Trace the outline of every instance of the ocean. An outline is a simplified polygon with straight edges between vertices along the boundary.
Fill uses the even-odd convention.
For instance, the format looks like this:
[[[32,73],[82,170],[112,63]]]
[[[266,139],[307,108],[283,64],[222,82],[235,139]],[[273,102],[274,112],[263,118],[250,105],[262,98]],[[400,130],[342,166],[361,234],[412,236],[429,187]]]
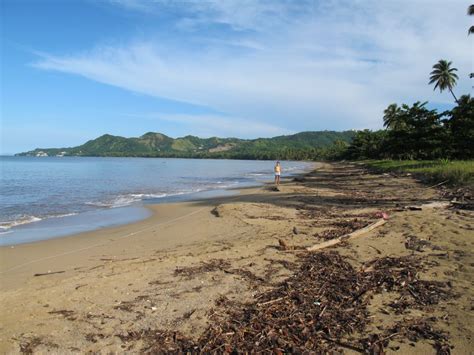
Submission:
[[[112,158],[90,157],[18,157],[2,156],[0,160],[0,246],[38,241],[137,221],[149,217],[149,211],[143,206],[147,204],[190,200],[223,195],[234,194],[236,188],[258,185],[273,179],[273,161],[185,159],[157,158]],[[311,169],[315,163],[282,161],[283,177],[300,173]]]

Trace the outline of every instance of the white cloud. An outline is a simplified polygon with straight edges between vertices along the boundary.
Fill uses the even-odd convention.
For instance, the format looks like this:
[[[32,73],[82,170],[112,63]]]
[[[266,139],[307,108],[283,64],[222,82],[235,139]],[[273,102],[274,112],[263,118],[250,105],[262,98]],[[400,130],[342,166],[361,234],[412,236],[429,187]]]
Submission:
[[[34,65],[39,68],[80,75],[93,80],[137,92],[206,106],[232,117],[199,117],[201,121],[228,135],[242,135],[241,127],[252,121],[255,132],[275,129],[280,132],[319,129],[380,128],[382,109],[392,102],[434,101],[451,102],[449,94],[434,93],[427,83],[431,66],[441,58],[451,59],[459,70],[460,81],[456,90],[458,94],[470,92],[468,73],[472,71],[472,39],[465,36],[470,20],[465,14],[469,1],[450,1],[448,6],[445,1],[362,1],[296,2],[250,1],[160,2],[132,0],[116,0],[123,6],[138,11],[166,11],[171,5],[179,15],[174,18],[172,35],[150,34],[149,40],[134,41],[113,47],[100,47],[70,56],[45,55]],[[174,115],[170,119],[185,120],[197,119],[184,115]],[[211,25],[226,26],[218,31],[209,31]]]
[[[273,137],[279,135],[284,135],[293,134],[297,132],[269,124],[258,122],[236,117],[230,117],[214,114],[181,114],[159,113],[146,113],[144,114],[125,114],[123,115],[137,119],[145,119],[154,121],[158,124],[164,121],[186,126],[188,132],[199,137],[213,137],[211,136],[252,138],[259,137]]]

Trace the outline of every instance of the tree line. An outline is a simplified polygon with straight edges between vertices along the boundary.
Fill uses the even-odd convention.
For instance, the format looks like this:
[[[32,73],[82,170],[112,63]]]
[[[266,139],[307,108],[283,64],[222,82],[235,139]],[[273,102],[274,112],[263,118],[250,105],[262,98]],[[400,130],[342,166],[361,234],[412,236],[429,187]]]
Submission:
[[[418,159],[422,160],[441,159],[474,159],[474,99],[467,95],[457,98],[454,91],[458,78],[457,68],[452,67],[452,62],[442,59],[435,64],[429,78],[429,84],[434,86],[434,90],[449,91],[453,97],[456,105],[452,110],[440,112],[426,108],[427,102],[416,102],[410,106],[406,104],[401,105],[391,104],[384,110],[383,125],[385,129],[376,131],[364,130],[357,133],[350,146],[337,152],[332,158],[365,159]],[[474,5],[470,5],[466,13],[470,16],[474,16]],[[468,29],[468,35],[474,34],[474,25]],[[474,73],[470,73],[469,77],[474,79]]]
[[[431,110],[426,107],[427,102],[416,102],[411,106],[404,104],[400,107],[395,104],[390,104],[384,112],[384,125],[385,129],[376,131],[364,130],[357,133],[349,147],[339,153],[339,158],[356,159],[417,159],[421,160],[444,159],[474,159],[474,99],[467,95],[463,95],[457,100],[457,104],[453,109],[439,113],[435,110]]]

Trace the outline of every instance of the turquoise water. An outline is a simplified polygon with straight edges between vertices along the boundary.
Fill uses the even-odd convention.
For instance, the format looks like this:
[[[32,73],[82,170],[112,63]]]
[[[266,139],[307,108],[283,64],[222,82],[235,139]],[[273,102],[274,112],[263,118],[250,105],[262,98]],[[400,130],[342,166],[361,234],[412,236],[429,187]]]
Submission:
[[[0,245],[7,245],[28,242],[61,236],[109,226],[133,222],[147,217],[149,213],[143,206],[148,203],[156,203],[190,199],[231,193],[229,189],[260,184],[272,179],[274,162],[267,161],[213,160],[186,159],[144,158],[55,157],[0,157]],[[289,176],[310,169],[314,164],[302,162],[282,162],[283,175]]]

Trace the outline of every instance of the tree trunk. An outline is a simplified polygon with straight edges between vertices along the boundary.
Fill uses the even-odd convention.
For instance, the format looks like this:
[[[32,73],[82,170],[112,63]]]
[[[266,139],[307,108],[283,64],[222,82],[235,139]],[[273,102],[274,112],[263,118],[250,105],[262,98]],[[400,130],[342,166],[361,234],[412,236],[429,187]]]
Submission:
[[[458,100],[453,92],[451,88],[449,88],[449,89],[457,104],[459,104]]]

